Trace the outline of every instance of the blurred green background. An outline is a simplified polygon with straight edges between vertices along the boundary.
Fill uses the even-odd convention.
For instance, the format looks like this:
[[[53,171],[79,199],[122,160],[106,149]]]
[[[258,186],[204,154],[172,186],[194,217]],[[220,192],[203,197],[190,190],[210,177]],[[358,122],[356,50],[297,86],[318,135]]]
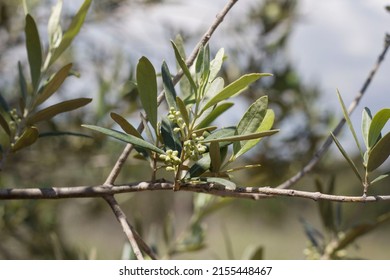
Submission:
[[[240,259],[253,258],[276,259],[302,259],[319,257],[313,253],[317,241],[326,244],[356,226],[375,224],[376,218],[389,212],[389,204],[385,202],[361,204],[329,204],[334,212],[320,215],[319,203],[297,198],[278,198],[256,201],[213,198],[207,196],[163,191],[122,195],[116,196],[129,218],[147,242],[164,258],[183,259]],[[249,163],[262,163],[261,168],[236,174],[235,179],[238,185],[252,186],[277,185],[299,170],[311,157],[341,115],[340,107],[324,105],[319,85],[303,80],[287,52],[292,32],[302,17],[299,11],[300,1],[284,0],[238,2],[210,42],[212,54],[224,46],[228,57],[222,74],[228,82],[248,72],[271,72],[274,77],[260,81],[237,100],[235,110],[243,110],[257,97],[267,93],[276,115],[276,128],[281,128],[281,134],[263,141],[253,153],[244,159]],[[85,96],[95,98],[92,105],[42,124],[44,131],[71,130],[85,133],[79,124],[90,123],[108,127],[114,125],[108,113],[114,111],[137,123],[139,117],[137,92],[129,82],[134,76],[134,67],[139,57],[145,55],[159,68],[163,58],[174,67],[173,52],[168,41],[180,33],[189,52],[206,29],[193,27],[195,20],[211,23],[214,18],[199,14],[186,18],[180,11],[192,12],[186,1],[146,1],[102,0],[93,2],[85,24],[70,51],[63,57],[63,61],[72,61],[82,77],[69,79],[57,94],[57,98]],[[125,236],[110,209],[102,199],[71,199],[47,201],[0,201],[0,259],[116,259],[132,257]],[[104,181],[124,146],[101,135],[94,134],[94,140],[75,137],[44,137],[32,146],[11,157],[0,174],[0,188],[97,185]],[[17,89],[17,61],[26,62],[23,32],[25,15],[19,2],[3,0],[0,5],[0,92],[5,99],[12,101]],[[336,152],[331,150],[314,171],[293,187],[316,192],[316,185],[325,188],[333,184],[335,194],[361,195],[362,190],[352,171]],[[383,223],[373,231],[363,235],[342,252],[348,258],[386,259],[390,257],[388,241],[390,223]],[[141,161],[130,158],[116,183],[151,179],[149,168]],[[53,1],[28,1],[29,8],[38,23],[43,40]],[[80,5],[80,1],[65,2],[63,14],[64,27]],[[200,1],[198,11],[204,9],[214,15],[224,6],[224,1],[216,1],[209,5]],[[371,192],[385,195],[389,183],[386,179]],[[236,123],[238,114],[231,112],[222,125]],[[328,216],[338,228],[332,231],[324,222]],[[166,41],[156,44],[153,40],[156,32]],[[174,22],[175,17],[184,19],[185,25]],[[191,223],[199,213],[203,213],[195,225]],[[357,89],[364,80],[355,80]],[[374,49],[371,54],[373,62],[377,55]]]

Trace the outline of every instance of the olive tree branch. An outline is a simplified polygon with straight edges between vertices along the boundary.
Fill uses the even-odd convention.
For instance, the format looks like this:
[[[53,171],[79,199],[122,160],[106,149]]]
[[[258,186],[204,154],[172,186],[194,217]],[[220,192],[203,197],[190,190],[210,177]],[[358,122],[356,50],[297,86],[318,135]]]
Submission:
[[[287,189],[297,182],[313,169],[320,160],[325,153],[330,147],[333,142],[331,135],[330,134],[322,145],[317,151],[312,158],[300,171],[290,178],[276,187],[276,188],[281,189]],[[355,110],[373,79],[385,57],[387,51],[390,46],[390,35],[386,34],[385,40],[384,47],[377,59],[377,60],[365,81],[361,89],[349,106],[348,111],[349,116]],[[334,135],[338,135],[345,123],[345,118],[342,118],[332,132]]]
[[[125,184],[108,186],[104,185],[90,186],[60,187],[36,188],[10,188],[0,189],[0,200],[33,199],[54,199],[81,198],[102,197],[106,199],[117,194],[147,191],[170,191],[174,190],[174,183],[163,180],[159,180],[153,182],[147,181]],[[361,196],[332,195],[319,192],[314,192],[289,189],[280,189],[267,186],[263,187],[249,187],[241,186],[233,188],[213,183],[200,183],[196,184],[190,183],[184,183],[180,185],[180,191],[184,191],[209,194],[225,197],[241,198],[252,199],[256,200],[287,196],[315,200],[313,201],[324,200],[339,202],[362,203],[385,201],[390,201],[390,195],[373,195],[365,197]],[[117,203],[112,203],[111,197],[109,201],[110,206],[115,204],[116,210],[120,209]],[[137,237],[132,228],[133,234],[137,240]]]
[[[230,10],[238,0],[230,0],[225,6],[219,14],[217,14],[216,18],[207,31],[195,47],[191,54],[188,58],[186,62],[188,67],[192,65],[201,47],[207,43],[210,39],[215,30],[216,30]],[[134,240],[133,235],[136,232],[131,230],[131,226],[128,222],[125,215],[116,202],[115,204],[115,199],[112,195],[110,196],[106,196],[105,198],[114,212],[123,229],[127,236],[137,258],[142,257],[137,246],[137,244]],[[125,162],[133,149],[133,145],[127,144],[122,152],[119,157],[111,171],[105,181],[104,186],[111,188],[120,172]],[[179,81],[183,75],[183,71],[179,71],[173,78],[173,84],[176,85]],[[161,104],[164,99],[164,90],[159,95],[157,100],[158,106]],[[137,129],[140,133],[144,130],[144,125],[142,121],[141,121]],[[145,242],[138,236],[139,241],[142,243],[148,248]],[[151,255],[153,253],[150,249]],[[149,256],[154,257],[149,254]]]
[[[218,14],[217,14],[215,19],[206,32],[199,41],[186,61],[186,65],[189,67],[192,65],[201,47],[203,46],[208,42],[215,31],[223,21],[225,17],[231,9],[239,0],[230,0]],[[110,185],[114,183],[131,151],[132,151],[133,147],[131,144],[127,144],[111,171],[107,178],[105,182],[106,185]],[[176,85],[180,80],[183,75],[183,71],[179,71],[173,78],[173,84]],[[165,97],[163,90],[158,97],[158,105],[160,105]],[[145,127],[141,121],[137,129],[141,133]]]

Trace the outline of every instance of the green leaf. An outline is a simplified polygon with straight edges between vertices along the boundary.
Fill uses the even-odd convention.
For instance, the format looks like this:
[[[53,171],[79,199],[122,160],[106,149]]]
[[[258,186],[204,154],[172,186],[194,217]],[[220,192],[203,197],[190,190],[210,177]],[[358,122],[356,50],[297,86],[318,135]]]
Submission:
[[[219,172],[222,163],[221,159],[220,148],[218,143],[216,142],[211,142],[210,145],[209,152],[211,160],[211,172]]]
[[[271,129],[273,125],[275,116],[273,110],[269,109],[268,109],[264,118],[260,125],[256,131],[257,132],[267,131]],[[236,151],[234,153],[233,159],[237,158],[248,151],[256,145],[258,144],[258,142],[262,139],[253,139],[255,140],[251,140],[244,142],[240,143],[240,148]]]
[[[186,64],[186,63],[180,54],[180,53],[177,46],[176,46],[175,42],[171,41],[171,43],[173,47],[176,59],[176,60],[183,71],[184,74],[188,80],[190,84],[193,91],[196,92],[197,87]]]
[[[180,157],[182,148],[180,140],[177,133],[173,131],[174,127],[174,125],[169,120],[166,116],[162,119],[161,128],[161,135],[163,139],[164,143],[165,146],[170,149],[174,151],[178,151]]]
[[[247,140],[256,139],[268,136],[270,136],[280,131],[277,129],[275,130],[271,130],[259,132],[252,133],[244,135],[236,135],[228,137],[213,139],[209,139],[207,138],[202,141],[199,142],[203,143],[220,142],[232,141],[231,142]]]
[[[24,131],[17,141],[15,143],[12,148],[12,151],[15,152],[21,149],[31,145],[34,143],[35,143],[39,136],[39,133],[37,128],[33,126],[29,127],[26,127]]]
[[[81,137],[86,138],[93,138],[89,135],[85,134],[76,132],[64,131],[56,131],[52,132],[47,132],[41,133],[39,134],[39,138],[50,137],[67,136]]]
[[[209,80],[212,81],[216,78],[222,66],[224,58],[224,50],[222,47],[217,53],[215,57],[210,63],[210,73]]]
[[[161,68],[162,73],[162,77],[165,94],[165,97],[169,108],[174,107],[177,111],[176,96],[176,92],[172,81],[171,74],[169,70],[168,66],[165,61],[164,61],[162,65],[162,70]]]
[[[362,133],[365,145],[367,150],[369,149],[369,130],[371,125],[372,117],[371,113],[369,109],[370,108],[365,107],[363,110],[362,115]]]
[[[11,134],[11,133],[8,123],[4,118],[2,114],[0,112],[0,125],[4,130],[7,134],[9,137]]]
[[[19,81],[21,96],[24,101],[26,100],[27,96],[27,85],[25,77],[23,73],[22,66],[20,62],[21,61],[18,61],[18,65]]]
[[[213,132],[208,136],[203,140],[205,141],[212,141],[223,138],[230,137],[234,135],[236,131],[236,127],[231,126],[231,127],[222,128]],[[220,147],[227,146],[227,145],[231,144],[232,141],[228,141],[226,142],[220,142]]]
[[[41,77],[42,55],[41,43],[37,27],[35,21],[31,15],[27,14],[26,17],[25,33],[26,39],[26,45],[28,58],[30,69],[31,76],[33,87],[35,91],[38,89],[39,83]]]
[[[199,77],[203,70],[203,63],[205,51],[204,50],[204,46],[202,45],[199,50],[197,56],[195,63],[195,72]]]
[[[73,40],[79,32],[84,22],[87,13],[91,4],[92,0],[85,0],[75,16],[73,18],[69,27],[65,33],[64,34],[60,43],[58,47],[54,49],[54,51],[50,59],[49,66],[55,61],[56,61],[61,54],[69,47]]]
[[[236,184],[233,182],[229,180],[223,178],[215,177],[210,177],[202,178],[201,176],[201,180],[205,180],[209,183],[213,183],[219,185],[221,185],[225,187],[225,189],[229,190],[233,190],[236,188]]]
[[[210,169],[211,163],[211,159],[209,154],[207,154],[204,156],[199,160],[193,164],[185,176],[187,178],[191,178],[198,177]]]
[[[381,131],[390,118],[390,108],[385,108],[387,109],[383,109],[376,113],[372,119],[370,127],[369,132],[368,140],[369,148],[372,148],[378,141],[380,139]]]
[[[28,118],[27,121],[28,124],[34,124],[41,121],[48,120],[61,113],[74,110],[81,107],[86,105],[92,101],[92,99],[90,98],[79,98],[75,99],[62,102],[56,104],[39,111]]]
[[[202,136],[205,131],[210,132],[215,130],[219,127],[215,126],[210,126],[206,127],[193,130],[192,133],[194,133],[198,136]]]
[[[56,4],[52,9],[52,10],[48,23],[49,46],[49,48],[53,49],[57,47],[60,43],[62,39],[62,30],[60,24],[60,19],[62,8],[63,1],[62,0],[58,0]]]
[[[147,115],[147,117],[154,130],[157,131],[157,85],[155,69],[151,63],[146,57],[142,57],[137,64],[136,75],[139,94],[141,101],[143,107]]]
[[[234,103],[232,102],[225,102],[227,103],[223,103],[216,106],[216,108],[211,111],[210,112],[196,127],[197,129],[209,126],[210,124],[222,114],[234,105]]]
[[[9,106],[7,102],[3,97],[1,93],[0,94],[0,109],[2,109],[6,112],[9,112]]]
[[[356,133],[354,129],[348,113],[347,109],[339,91],[337,89],[337,95],[340,103],[342,107],[344,117],[352,134],[356,144],[360,152],[362,159],[364,156],[364,155],[361,147],[357,138]]]
[[[224,84],[225,82],[223,78],[219,77],[216,77],[212,82],[208,84],[205,90],[205,94],[204,101],[213,97],[218,93],[224,88]]]
[[[371,184],[371,185],[380,181],[388,177],[389,177],[390,173],[390,172],[388,172],[379,176],[373,180],[372,180],[370,184]]]
[[[202,112],[203,112],[207,109],[215,105],[219,102],[227,99],[235,95],[239,94],[243,91],[251,84],[257,80],[262,77],[268,76],[272,76],[272,74],[264,73],[251,73],[253,74],[248,74],[244,75],[224,88],[207,102],[204,106]]]
[[[135,137],[143,139],[143,138],[136,128],[132,125],[123,117],[118,114],[111,112],[110,115],[113,120],[128,134],[135,136]]]
[[[186,99],[190,97],[191,95],[191,86],[189,81],[187,80],[189,79],[180,79],[179,83],[180,89],[182,96],[184,96],[183,99]],[[186,59],[186,57],[184,43],[183,39],[180,34],[178,34],[175,39],[174,41],[176,45],[179,54],[184,62]],[[181,68],[178,62],[176,60],[177,72],[179,72]]]
[[[63,83],[68,76],[70,71],[72,67],[72,63],[70,63],[61,68],[45,86],[44,86],[43,90],[38,96],[35,103],[35,107],[43,103],[55,93]]]
[[[367,169],[370,172],[376,169],[383,164],[390,155],[390,132],[389,132],[376,143],[374,147],[370,149],[368,154]]]
[[[181,98],[177,96],[176,97],[176,102],[177,104],[182,117],[187,126],[188,128],[189,126],[189,121],[190,123],[188,112],[185,104]]]
[[[267,111],[268,101],[268,96],[262,96],[253,103],[248,109],[242,117],[237,126],[236,135],[245,135],[256,132],[261,132],[258,131],[265,116]],[[234,150],[233,157],[237,157],[237,154],[240,153],[240,155],[246,152],[248,150],[243,150],[242,147],[245,143],[236,142],[233,147]],[[248,149],[252,147],[247,146]]]
[[[153,151],[160,154],[164,154],[165,152],[157,147],[146,141],[137,137],[114,130],[92,125],[82,125],[82,126],[102,133],[109,136],[117,139],[124,142],[129,143],[135,146],[136,147],[144,148],[148,150]]]
[[[361,183],[363,181],[361,176],[356,166],[352,160],[349,156],[344,149],[341,144],[332,132],[331,131],[331,136],[333,139],[336,145],[340,151],[351,167],[355,174],[358,178]]]

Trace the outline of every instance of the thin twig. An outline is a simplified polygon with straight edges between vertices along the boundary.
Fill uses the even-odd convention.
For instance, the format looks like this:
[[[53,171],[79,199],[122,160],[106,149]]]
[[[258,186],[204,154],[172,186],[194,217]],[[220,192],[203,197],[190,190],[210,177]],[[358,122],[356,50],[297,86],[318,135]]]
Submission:
[[[172,191],[174,188],[174,183],[161,180],[154,182],[138,182],[126,184],[109,186],[102,185],[94,186],[58,187],[40,188],[18,188],[0,189],[0,200],[33,199],[60,199],[73,198],[108,197],[116,194],[137,192],[146,191],[160,191],[167,190]],[[364,203],[369,202],[390,201],[390,195],[373,195],[365,197],[359,196],[333,195],[316,192],[303,191],[291,189],[280,189],[268,187],[242,187],[230,188],[225,186],[211,183],[201,183],[197,184],[187,183],[180,184],[180,191],[184,191],[209,194],[226,197],[244,198],[258,200],[285,196],[316,200],[314,201],[322,200],[357,203],[360,202]],[[119,209],[123,215],[125,214]]]
[[[210,39],[213,34],[218,27],[223,21],[225,17],[231,9],[239,0],[230,0],[216,17],[214,21],[199,41],[186,61],[186,65],[189,67],[192,65],[201,47],[205,45]],[[130,154],[133,148],[132,144],[127,144],[114,166],[107,178],[104,185],[112,185],[115,181],[121,170],[126,160]],[[179,71],[173,78],[173,84],[176,85],[180,80],[183,75],[183,71]],[[158,97],[158,104],[159,106],[165,97],[163,90]],[[141,133],[145,127],[141,121],[137,129]]]
[[[333,143],[331,135],[329,135],[323,144],[319,149],[314,155],[312,159],[307,163],[303,169],[302,169],[296,174],[287,180],[276,187],[276,188],[281,189],[287,189],[297,182],[312,170],[332,144]],[[349,116],[355,110],[366,91],[371,82],[385,57],[387,51],[390,45],[389,39],[389,35],[387,33],[386,36],[384,47],[376,62],[373,67],[365,81],[361,89],[358,94],[349,106],[348,111]],[[345,123],[345,119],[343,117],[336,127],[332,132],[334,135],[338,135]]]
[[[135,239],[132,228],[130,224],[127,220],[126,216],[120,207],[113,195],[108,195],[103,197],[108,204],[109,204],[115,215],[117,219],[120,223],[124,232],[126,235],[129,241],[135,255],[138,260],[144,260],[142,253],[140,250],[136,240]]]

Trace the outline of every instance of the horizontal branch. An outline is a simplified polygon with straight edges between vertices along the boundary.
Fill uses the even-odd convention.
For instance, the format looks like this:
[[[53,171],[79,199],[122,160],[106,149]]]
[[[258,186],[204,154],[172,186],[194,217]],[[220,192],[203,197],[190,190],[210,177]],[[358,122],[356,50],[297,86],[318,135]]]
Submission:
[[[155,182],[137,182],[128,184],[109,186],[105,185],[89,186],[61,187],[33,188],[18,188],[0,189],[0,200],[33,199],[54,199],[103,197],[116,194],[137,192],[146,191],[174,190],[174,184],[164,180],[160,180]],[[185,183],[180,186],[180,191],[186,191],[199,193],[203,193],[225,197],[245,198],[257,200],[261,199],[285,196],[290,197],[296,197],[315,200],[326,200],[340,202],[369,202],[390,201],[390,195],[358,196],[331,195],[318,192],[312,192],[289,189],[280,189],[269,187],[238,187],[232,188],[221,185],[210,183],[201,183],[199,184]]]

